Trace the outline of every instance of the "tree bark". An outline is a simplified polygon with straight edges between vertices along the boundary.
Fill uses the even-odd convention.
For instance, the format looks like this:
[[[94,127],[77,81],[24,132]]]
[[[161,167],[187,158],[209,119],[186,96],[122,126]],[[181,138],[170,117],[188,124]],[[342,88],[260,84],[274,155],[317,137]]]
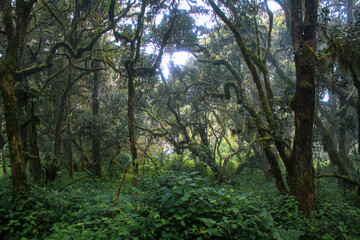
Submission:
[[[2,117],[0,114],[0,147],[1,151],[2,165],[2,169],[4,174],[8,173],[7,172],[6,162],[5,155],[4,147],[6,143],[6,141],[2,134]]]
[[[56,124],[53,148],[53,157],[52,159],[48,170],[47,179],[51,181],[55,181],[56,178],[60,167],[59,159],[61,151],[63,139],[62,136],[62,132],[63,124],[65,116],[66,108],[68,93],[71,87],[69,87],[71,82],[71,76],[69,76],[69,82],[67,87],[63,93],[61,98],[59,111]]]
[[[30,158],[29,169],[31,174],[34,181],[40,183],[44,181],[46,177],[45,170],[43,167],[42,161],[41,161],[39,148],[38,143],[38,134],[37,129],[40,123],[40,119],[35,114],[35,103],[31,103],[30,115],[31,121],[29,125],[29,148]]]
[[[315,204],[314,181],[314,174],[312,156],[313,125],[314,121],[315,99],[315,71],[316,57],[315,53],[316,49],[316,35],[318,0],[305,0],[305,4],[300,0],[293,0],[291,3],[291,29],[294,52],[294,57],[296,72],[295,94],[290,104],[295,114],[295,132],[291,156],[288,162],[285,162],[287,173],[287,180],[291,195],[295,196],[301,208],[306,215],[310,218]]]
[[[35,0],[25,1],[18,1],[14,2],[9,0],[2,0],[1,3],[2,19],[3,24],[5,27],[5,32],[7,39],[7,47],[4,59],[0,64],[0,87],[3,100],[7,134],[11,161],[12,175],[12,184],[13,196],[15,197],[23,191],[27,190],[25,167],[25,164],[21,140],[20,125],[18,113],[18,102],[15,93],[15,82],[14,75],[18,66],[20,51],[23,45],[29,20],[29,16]],[[12,4],[15,4],[16,9],[15,14],[17,16],[13,16],[12,9]],[[13,19],[15,19],[15,27],[14,24]]]
[[[70,66],[67,85],[61,97],[58,117],[57,120],[55,129],[53,151],[53,157],[52,161],[48,170],[48,178],[50,181],[54,181],[56,179],[58,170],[59,170],[59,159],[61,151],[63,139],[62,137],[63,123],[66,116],[67,103],[69,91],[71,90],[73,86],[82,76],[82,75],[78,76],[75,80],[74,78],[73,80],[72,67]]]
[[[11,158],[12,180],[12,187],[14,196],[16,196],[22,191],[26,191],[27,189],[25,167],[25,162],[23,153],[23,149],[20,130],[20,124],[18,116],[18,105],[17,100],[15,94],[15,85],[14,74],[16,66],[16,58],[8,55],[16,55],[16,53],[10,53],[8,52],[6,56],[4,61],[1,65],[0,76],[0,83],[1,93],[3,98],[5,119],[6,121],[6,127],[9,145],[10,156]]]
[[[99,122],[99,108],[100,110],[99,101],[99,87],[100,79],[101,75],[99,70],[94,72],[93,84],[92,105],[93,122],[92,143],[92,161],[94,164],[94,175],[100,177],[102,177],[102,163],[100,158],[101,144],[101,138]],[[100,68],[100,62],[96,61],[95,66],[95,68]]]
[[[67,133],[67,139],[64,143],[64,145],[66,149],[66,153],[68,165],[69,177],[72,178],[74,177],[74,161],[72,143],[72,123],[70,111],[71,107],[71,99],[69,95],[68,100],[68,108],[67,106],[68,113],[67,113],[69,124],[68,122]]]
[[[136,144],[135,131],[135,127],[134,123],[135,119],[134,108],[135,91],[133,75],[134,72],[133,67],[133,62],[128,60],[125,64],[128,76],[128,123],[129,133],[130,147],[132,158],[133,173],[135,176],[133,180],[133,185],[136,187],[140,186],[139,185],[139,181],[137,178],[137,176],[139,172],[139,168]]]

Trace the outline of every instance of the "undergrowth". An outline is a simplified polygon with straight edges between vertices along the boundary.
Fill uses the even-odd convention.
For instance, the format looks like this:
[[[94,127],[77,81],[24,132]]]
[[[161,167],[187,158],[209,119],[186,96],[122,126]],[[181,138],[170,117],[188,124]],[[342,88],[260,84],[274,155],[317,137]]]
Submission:
[[[309,239],[360,239],[360,210],[343,201],[327,199],[318,203],[313,219],[305,218],[294,199],[288,196],[273,193],[269,194],[260,189],[243,191],[243,188],[226,185],[217,185],[206,179],[198,176],[196,172],[177,174],[169,171],[158,176],[147,176],[142,179],[140,189],[124,188],[116,206],[112,207],[117,187],[116,183],[90,179],[85,179],[66,188],[62,191],[32,185],[30,191],[27,195],[13,201],[11,197],[9,180],[1,179],[0,190],[0,239],[87,239],[240,239],[282,239],[286,240]]]

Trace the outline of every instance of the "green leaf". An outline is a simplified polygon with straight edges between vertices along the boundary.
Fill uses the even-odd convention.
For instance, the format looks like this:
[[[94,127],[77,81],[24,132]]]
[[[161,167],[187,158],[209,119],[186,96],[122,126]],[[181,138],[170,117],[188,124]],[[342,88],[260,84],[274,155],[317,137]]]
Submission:
[[[184,202],[189,200],[191,196],[189,193],[185,193],[185,194],[182,198],[181,196],[181,201],[185,201]]]
[[[235,207],[232,207],[231,210],[236,214],[240,213],[239,212],[239,209]]]
[[[206,226],[210,228],[211,227],[217,223],[215,220],[208,218],[200,218],[200,219]]]

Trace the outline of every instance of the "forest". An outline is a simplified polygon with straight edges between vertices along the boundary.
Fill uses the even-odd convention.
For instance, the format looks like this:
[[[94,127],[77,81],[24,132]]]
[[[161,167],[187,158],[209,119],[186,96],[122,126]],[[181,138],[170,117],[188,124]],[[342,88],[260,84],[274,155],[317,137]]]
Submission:
[[[360,239],[360,0],[58,0],[0,0],[0,239],[157,239],[282,239],[286,240],[315,239]]]

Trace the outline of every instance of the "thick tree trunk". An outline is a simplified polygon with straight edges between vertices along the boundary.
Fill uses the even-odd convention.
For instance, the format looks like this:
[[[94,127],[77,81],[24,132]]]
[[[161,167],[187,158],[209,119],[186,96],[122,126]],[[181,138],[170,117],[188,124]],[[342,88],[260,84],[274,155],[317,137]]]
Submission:
[[[100,110],[99,101],[99,89],[100,75],[101,77],[100,71],[95,71],[94,73],[93,84],[92,105],[93,122],[92,143],[92,161],[94,164],[94,175],[100,177],[102,177],[102,163],[100,158],[101,144],[101,138],[99,122],[99,108]],[[95,69],[100,67],[100,62],[96,61],[95,65]]]
[[[11,160],[12,176],[12,185],[13,195],[16,196],[22,191],[26,191],[27,189],[25,169],[25,163],[24,159],[22,142],[21,138],[20,125],[18,114],[18,103],[17,99],[15,95],[15,82],[14,75],[17,64],[17,49],[8,49],[5,59],[1,64],[0,69],[0,85],[1,93],[3,100],[7,134],[9,144],[9,148]]]
[[[14,2],[9,0],[0,1],[2,14],[2,23],[5,27],[5,33],[7,37],[7,47],[4,60],[0,64],[0,89],[2,96],[4,107],[4,113],[6,122],[7,138],[8,138],[12,172],[12,184],[13,196],[15,197],[22,191],[26,191],[27,189],[25,169],[25,164],[22,146],[20,129],[20,125],[18,113],[18,102],[15,93],[15,81],[14,76],[19,60],[20,50],[23,46],[30,13],[35,0],[23,1],[16,1],[16,16],[13,16],[13,10],[12,12]],[[14,18],[16,26],[14,25]]]
[[[315,71],[316,57],[315,53],[316,47],[316,37],[317,17],[318,1],[310,0],[305,0],[305,4],[300,0],[293,0],[291,3],[291,30],[294,49],[294,57],[296,72],[295,94],[291,102],[291,106],[295,114],[295,132],[291,156],[288,162],[285,162],[287,173],[287,182],[290,189],[290,193],[298,200],[300,207],[309,218],[315,206],[314,180],[314,174],[312,156],[314,112],[315,108]]]

